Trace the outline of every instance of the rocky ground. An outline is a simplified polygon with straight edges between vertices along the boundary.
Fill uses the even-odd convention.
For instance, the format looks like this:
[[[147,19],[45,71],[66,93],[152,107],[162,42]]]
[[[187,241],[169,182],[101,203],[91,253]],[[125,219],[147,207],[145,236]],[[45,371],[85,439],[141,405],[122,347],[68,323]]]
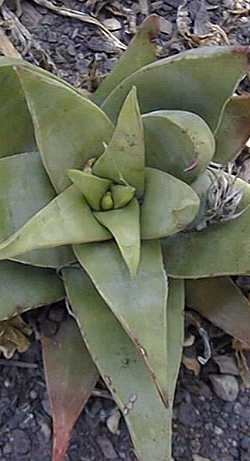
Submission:
[[[82,12],[96,15],[114,36],[110,38],[105,37],[97,26],[91,26],[84,21],[63,16],[61,11],[56,13],[51,11],[51,4],[43,0],[33,0],[14,3],[5,0],[2,9],[2,25],[15,47],[23,57],[56,73],[78,87],[94,89],[102,77],[111,70],[121,52],[122,44],[127,44],[133,35],[136,26],[148,12],[163,15],[162,32],[158,41],[159,56],[166,56],[190,47],[204,44],[249,43],[250,32],[249,1],[219,0],[202,1],[194,0],[184,2],[178,0],[148,1],[64,0],[53,3],[59,9],[63,6]],[[243,384],[231,345],[231,339],[213,328],[208,323],[204,323],[212,350],[212,358],[199,370],[198,360],[191,360],[192,371],[183,366],[180,373],[174,411],[174,461],[248,461],[250,457],[250,388]],[[34,337],[31,348],[24,354],[15,356],[13,361],[0,360],[0,461],[51,461],[51,415],[45,386],[39,341]],[[136,461],[125,425],[121,422],[118,434],[112,434],[107,427],[107,419],[115,408],[112,400],[92,396],[73,433],[67,461]],[[59,309],[54,306],[45,316],[39,317],[38,311],[34,322],[51,334],[56,327],[50,312]],[[194,331],[194,344],[184,350],[202,350],[202,342]]]

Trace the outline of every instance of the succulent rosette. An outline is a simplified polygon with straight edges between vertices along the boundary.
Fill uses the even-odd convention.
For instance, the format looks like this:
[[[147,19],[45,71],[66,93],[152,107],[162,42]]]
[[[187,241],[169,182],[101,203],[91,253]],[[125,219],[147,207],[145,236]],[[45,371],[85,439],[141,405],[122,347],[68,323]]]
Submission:
[[[171,418],[175,386],[182,355],[185,292],[187,303],[241,340],[250,341],[249,324],[250,316],[249,305],[227,276],[250,273],[250,185],[217,168],[213,162],[225,164],[234,159],[250,135],[250,97],[234,93],[247,71],[248,51],[243,47],[205,47],[156,61],[152,37],[157,34],[158,18],[153,16],[146,21],[112,73],[102,83],[95,94],[87,95],[54,76],[23,61],[4,58],[0,59],[0,217],[0,266],[1,320],[6,320],[18,313],[66,298],[72,319],[65,322],[54,340],[43,338],[43,349],[47,380],[54,416],[54,460],[60,461],[66,449],[71,428],[101,375],[125,418],[139,459],[143,461],[171,461]],[[232,325],[226,315],[231,299],[239,313]]]

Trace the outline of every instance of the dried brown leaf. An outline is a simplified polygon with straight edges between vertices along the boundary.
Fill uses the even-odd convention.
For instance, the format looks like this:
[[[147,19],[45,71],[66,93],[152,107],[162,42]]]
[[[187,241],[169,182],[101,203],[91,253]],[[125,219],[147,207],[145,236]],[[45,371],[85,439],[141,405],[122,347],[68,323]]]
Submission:
[[[195,376],[199,376],[201,369],[201,367],[199,363],[196,358],[188,357],[184,354],[183,353],[182,362],[186,368],[192,371],[194,371],[193,372]]]
[[[16,351],[21,353],[25,352],[30,346],[30,342],[27,336],[31,336],[32,330],[30,326],[25,323],[20,316],[16,316],[11,319],[0,322],[0,350],[6,359],[11,359]]]
[[[244,385],[246,388],[250,388],[250,347],[244,343],[238,340],[234,340],[233,343],[233,348],[235,349],[235,353],[236,359],[238,366],[240,375]]]
[[[58,332],[52,337],[42,337],[42,347],[46,381],[52,410],[53,420],[53,461],[63,461],[69,442],[72,429],[90,395],[98,379],[98,373],[86,348],[79,330],[76,323],[73,319],[68,319],[62,323]]]

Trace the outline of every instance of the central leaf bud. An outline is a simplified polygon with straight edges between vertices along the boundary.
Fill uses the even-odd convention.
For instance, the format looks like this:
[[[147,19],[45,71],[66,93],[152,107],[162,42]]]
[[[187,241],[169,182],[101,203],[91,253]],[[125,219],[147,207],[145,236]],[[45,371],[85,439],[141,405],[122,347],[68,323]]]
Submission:
[[[82,171],[74,169],[68,170],[68,175],[74,185],[81,191],[92,210],[97,211],[106,211],[125,207],[134,197],[136,192],[135,188],[127,184],[120,184],[112,183],[112,179],[103,178],[95,175],[91,172]]]
[[[103,211],[107,211],[113,209],[117,209],[125,207],[133,198],[135,194],[135,190],[132,186],[126,185],[112,184],[110,188],[104,195],[101,200],[100,206]]]
[[[113,209],[114,207],[114,203],[113,199],[112,194],[109,190],[108,192],[106,192],[101,201],[101,208],[103,211],[107,211]]]

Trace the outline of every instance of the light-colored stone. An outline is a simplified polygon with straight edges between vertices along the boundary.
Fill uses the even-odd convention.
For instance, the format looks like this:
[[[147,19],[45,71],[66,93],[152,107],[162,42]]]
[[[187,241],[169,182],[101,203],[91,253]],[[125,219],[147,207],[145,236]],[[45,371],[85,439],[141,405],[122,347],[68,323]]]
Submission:
[[[231,355],[219,355],[214,357],[213,358],[214,362],[218,365],[220,373],[225,374],[233,375],[235,376],[239,376],[240,374],[239,370],[234,357]]]
[[[104,26],[111,31],[121,30],[121,24],[118,20],[114,18],[110,18],[103,21]]]
[[[230,375],[210,375],[210,380],[212,384],[214,391],[218,397],[225,401],[231,402],[235,401],[238,395],[239,391],[239,385],[237,380],[234,376]]]

